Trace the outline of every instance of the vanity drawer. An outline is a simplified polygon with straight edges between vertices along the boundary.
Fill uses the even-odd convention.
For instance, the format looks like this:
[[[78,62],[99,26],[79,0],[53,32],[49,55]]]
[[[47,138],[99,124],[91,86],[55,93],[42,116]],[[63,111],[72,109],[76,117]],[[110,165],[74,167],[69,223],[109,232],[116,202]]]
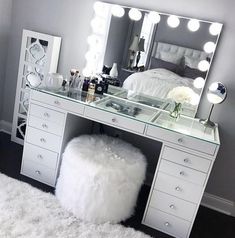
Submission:
[[[192,221],[194,215],[196,210],[196,204],[183,200],[167,194],[156,190],[153,190],[149,206],[170,214],[174,215],[183,219],[190,221]]]
[[[85,108],[84,104],[82,104],[78,102],[73,102],[72,100],[68,99],[64,99],[60,97],[51,95],[33,90],[31,90],[31,99],[44,103],[57,107],[64,110],[73,112],[76,114],[82,115],[84,112],[84,108]]]
[[[27,128],[26,139],[27,142],[43,148],[56,152],[59,152],[61,148],[61,137],[33,128],[28,126]]]
[[[31,115],[31,116],[28,117],[28,125],[32,127],[37,128],[44,131],[54,134],[59,135],[57,136],[62,136],[63,132],[63,126],[54,122],[49,121],[39,118],[36,117]]]
[[[23,156],[23,160],[29,160],[45,166],[51,169],[55,170],[57,166],[58,154],[59,153],[57,153],[43,149],[39,147],[32,145],[28,143],[24,143],[24,149]]]
[[[185,167],[181,165],[176,164],[172,162],[162,159],[160,164],[159,171],[161,171],[165,173],[193,183],[203,186],[206,180],[207,174],[188,168]]]
[[[85,111],[85,116],[99,121],[105,123],[125,129],[129,131],[130,131],[142,134],[144,133],[145,125],[144,123],[137,121],[121,116],[111,113],[103,111],[102,110],[89,107],[87,107]]]
[[[52,122],[54,122],[58,124],[63,125],[65,118],[65,114],[54,110],[49,109],[45,107],[44,107],[31,103],[30,105],[30,109],[29,114],[36,117]]]
[[[147,125],[146,135],[149,136],[153,138],[157,138],[160,140],[168,141],[184,147],[185,147],[202,152],[210,155],[214,155],[216,151],[217,146],[215,144],[202,140],[188,136],[175,132],[165,129],[160,128],[156,126]]]
[[[210,167],[211,161],[195,155],[185,152],[171,148],[172,147],[165,146],[163,151],[162,158],[168,160],[185,166],[191,168],[207,173],[208,172]]]
[[[202,187],[198,185],[190,183],[172,176],[166,174],[159,171],[154,186],[156,190],[160,190],[161,191],[177,197],[191,202],[198,203],[201,197],[202,189]]]
[[[149,226],[158,229],[162,231],[178,238],[186,238],[188,234],[191,223],[182,219],[176,217],[163,212],[153,208],[149,207],[148,210],[144,223]]]
[[[23,164],[21,171],[21,174],[25,175],[34,179],[52,186],[55,186],[56,178],[56,171],[48,168],[42,165],[36,163],[29,160],[25,160],[24,159]]]

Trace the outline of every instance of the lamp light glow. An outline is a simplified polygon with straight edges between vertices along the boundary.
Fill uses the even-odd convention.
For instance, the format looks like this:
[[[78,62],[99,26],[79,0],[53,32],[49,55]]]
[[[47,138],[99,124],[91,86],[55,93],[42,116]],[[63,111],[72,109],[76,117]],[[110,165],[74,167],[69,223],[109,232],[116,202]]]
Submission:
[[[204,87],[205,83],[205,79],[201,77],[197,77],[194,81],[193,84],[195,88],[200,89]]]
[[[190,19],[187,25],[188,29],[193,32],[195,32],[200,28],[200,24],[199,20],[195,19],[191,19],[191,21]]]
[[[104,13],[105,15],[108,11],[108,7],[107,4],[99,1],[96,1],[93,6],[94,11],[96,15],[100,16],[104,16]]]
[[[178,17],[174,15],[170,15],[167,20],[167,23],[170,27],[175,28],[179,26],[180,22],[179,18]]]
[[[198,68],[199,70],[204,72],[208,70],[210,65],[210,64],[207,60],[203,60],[198,63]]]
[[[141,19],[142,15],[142,14],[139,10],[135,8],[131,8],[128,14],[130,18],[131,19],[135,21],[139,21]]]
[[[216,45],[214,44],[216,43],[210,41],[204,44],[204,51],[207,53],[213,53],[215,50]]]
[[[209,28],[209,31],[211,35],[215,36],[219,34],[220,34],[220,33],[222,29],[222,24],[218,23],[212,23]]]
[[[148,18],[153,24],[155,24],[159,23],[161,18],[160,14],[154,11],[151,11],[150,13],[149,11]]]
[[[125,12],[124,8],[118,5],[113,5],[111,9],[111,12],[113,16],[118,17],[123,17],[125,13]]]
[[[96,17],[92,19],[91,24],[91,25],[93,32],[101,34],[105,32],[105,20],[100,17],[96,16]]]

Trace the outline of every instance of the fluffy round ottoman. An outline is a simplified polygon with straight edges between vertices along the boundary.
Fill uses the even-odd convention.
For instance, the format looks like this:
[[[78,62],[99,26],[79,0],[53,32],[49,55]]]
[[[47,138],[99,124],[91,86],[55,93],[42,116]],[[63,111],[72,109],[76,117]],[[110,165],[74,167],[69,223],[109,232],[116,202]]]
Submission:
[[[133,214],[139,191],[145,177],[146,167],[146,160],[144,155],[136,148],[120,139],[109,137],[105,135],[84,135],[74,139],[68,143],[64,153],[59,176],[56,187],[56,195],[62,206],[73,213],[77,217],[86,221],[101,223],[107,222],[116,223],[126,219]]]

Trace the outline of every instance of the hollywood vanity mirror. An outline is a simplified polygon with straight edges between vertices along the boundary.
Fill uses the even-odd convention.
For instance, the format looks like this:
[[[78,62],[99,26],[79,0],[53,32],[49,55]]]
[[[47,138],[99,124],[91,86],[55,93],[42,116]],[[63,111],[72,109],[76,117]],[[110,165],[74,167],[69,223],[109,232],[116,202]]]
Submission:
[[[112,85],[109,89],[108,93],[119,95],[118,97],[128,99],[143,104],[170,111],[177,101],[181,101],[182,114],[191,117],[195,117],[200,99],[209,71],[222,28],[222,24],[218,23],[194,19],[146,10],[127,7],[100,2],[94,3],[94,17],[91,22],[92,33],[88,38],[88,43],[89,47],[85,57],[86,61],[86,65],[83,71],[84,76],[93,76],[99,74],[103,77],[107,78]],[[109,71],[112,66],[111,73]]]

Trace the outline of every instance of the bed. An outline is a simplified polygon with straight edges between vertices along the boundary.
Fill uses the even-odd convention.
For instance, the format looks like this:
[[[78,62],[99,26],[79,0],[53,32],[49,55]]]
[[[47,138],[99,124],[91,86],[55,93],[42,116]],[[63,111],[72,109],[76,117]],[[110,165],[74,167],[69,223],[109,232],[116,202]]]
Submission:
[[[206,72],[199,71],[197,67],[199,62],[202,60],[208,60],[211,56],[202,51],[197,50],[183,47],[166,43],[159,42],[155,42],[150,59],[148,69],[143,72],[137,72],[132,74],[125,80],[123,84],[123,88],[131,92],[136,93],[136,92],[163,99],[167,97],[168,93],[174,88],[178,86],[185,86],[191,88],[196,94],[200,95],[201,90],[194,88],[194,80],[198,77],[206,78]]]

